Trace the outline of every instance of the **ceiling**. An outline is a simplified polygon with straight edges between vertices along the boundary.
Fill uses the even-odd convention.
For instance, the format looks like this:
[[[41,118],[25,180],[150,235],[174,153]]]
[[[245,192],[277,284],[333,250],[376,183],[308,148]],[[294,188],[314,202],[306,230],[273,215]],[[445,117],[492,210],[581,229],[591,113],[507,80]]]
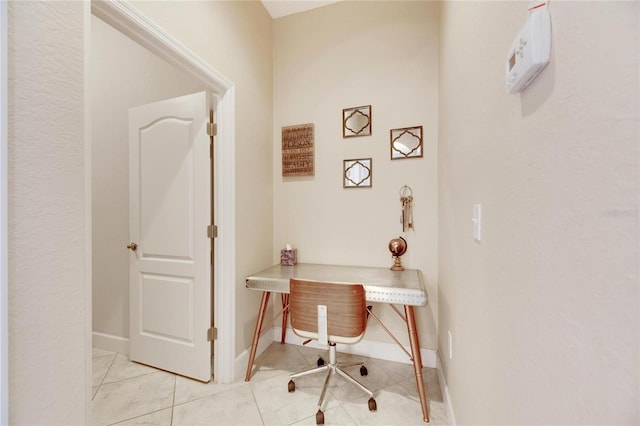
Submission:
[[[273,19],[321,7],[342,0],[262,0],[263,4]]]

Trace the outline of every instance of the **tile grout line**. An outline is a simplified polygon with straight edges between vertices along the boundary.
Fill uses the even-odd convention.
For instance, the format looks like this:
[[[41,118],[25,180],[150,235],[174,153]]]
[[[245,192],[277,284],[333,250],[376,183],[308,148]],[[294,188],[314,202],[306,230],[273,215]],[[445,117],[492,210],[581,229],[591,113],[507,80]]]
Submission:
[[[171,374],[173,374],[163,370],[156,370],[158,371],[154,371],[138,375],[125,378],[121,378],[121,379],[109,382],[103,383],[102,382],[100,386],[105,385],[109,385],[119,383],[130,380],[159,373]]]
[[[173,397],[171,407],[170,426],[174,425],[173,424],[173,420],[175,405],[176,390],[177,384],[177,375],[174,375],[174,380]]]
[[[100,389],[104,382],[104,380],[108,374],[112,367],[115,361],[117,353],[116,355],[115,353],[111,356],[113,356],[112,360],[104,374],[98,385],[95,393],[90,400],[94,401],[93,400],[100,390]],[[100,358],[102,357],[97,357]]]
[[[210,394],[202,396],[199,396],[193,399],[186,400],[176,404],[174,402],[174,407],[183,405],[187,404],[200,400],[212,397],[216,395],[218,395],[226,393],[240,388],[245,385],[241,385]]]
[[[343,403],[346,402],[350,402],[348,401],[343,401],[338,398],[337,397],[330,389],[329,391],[338,404],[338,408],[339,406],[353,423],[354,425],[358,425],[358,422],[353,418],[349,412],[345,407]]]
[[[104,382],[108,374],[118,358],[118,354],[122,356],[130,363],[132,363],[127,355],[116,352],[113,352],[114,357],[99,386],[115,383],[123,382],[123,381],[152,374],[162,371],[154,368],[155,367],[149,367],[155,370],[145,373],[133,376],[122,378],[109,382]],[[101,358],[100,356],[96,358]],[[173,373],[168,373],[171,374]]]
[[[104,381],[114,365],[119,354],[116,352],[112,354],[96,357],[91,359],[105,358],[111,356],[113,358],[101,380],[100,384],[97,387],[96,391],[91,400],[93,401],[98,392],[103,385],[108,385],[125,382],[125,381],[137,379],[141,377],[147,376],[161,372],[167,373],[173,375],[174,379],[174,387],[172,403],[171,407],[163,408],[126,419],[123,419],[108,425],[116,425],[120,423],[128,421],[145,416],[170,408],[172,409],[171,422],[173,418],[173,401],[175,401],[175,388],[176,384],[175,374],[158,370],[135,376],[124,378],[106,383]]]
[[[120,420],[114,423],[110,423],[106,425],[108,426],[113,426],[136,419],[150,415],[167,409],[170,407],[166,407],[168,408],[163,408],[156,410],[143,414],[129,418]]]
[[[265,425],[265,422],[261,411],[257,401],[253,387],[250,382],[249,384],[248,382],[248,386],[251,392],[252,397],[260,418],[262,425]]]

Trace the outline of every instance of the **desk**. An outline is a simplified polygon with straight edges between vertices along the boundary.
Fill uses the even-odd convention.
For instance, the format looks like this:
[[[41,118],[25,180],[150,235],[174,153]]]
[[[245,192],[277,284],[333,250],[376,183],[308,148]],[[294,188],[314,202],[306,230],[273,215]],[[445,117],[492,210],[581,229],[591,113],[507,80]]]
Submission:
[[[289,301],[289,279],[294,278],[321,281],[356,283],[364,285],[367,301],[390,304],[404,305],[404,317],[395,309],[407,325],[411,354],[407,353],[413,362],[417,388],[421,403],[424,421],[429,423],[429,412],[427,402],[427,395],[422,373],[422,365],[418,335],[413,306],[425,306],[428,300],[421,274],[419,270],[392,271],[386,268],[326,265],[314,264],[298,264],[294,266],[276,265],[252,275],[246,278],[246,287],[252,290],[263,291],[246,373],[245,382],[250,380],[258,342],[263,330],[263,321],[271,293],[280,293],[282,301],[282,332],[281,343],[284,343],[287,321]],[[385,331],[390,334],[398,345],[401,345],[383,324]]]

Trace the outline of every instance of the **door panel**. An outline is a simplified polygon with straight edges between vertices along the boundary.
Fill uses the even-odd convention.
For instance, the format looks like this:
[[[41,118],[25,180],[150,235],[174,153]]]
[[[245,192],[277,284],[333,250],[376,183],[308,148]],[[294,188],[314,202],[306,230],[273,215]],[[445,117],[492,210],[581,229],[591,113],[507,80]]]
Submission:
[[[130,252],[130,359],[145,364],[203,381],[211,380],[211,345],[207,338],[207,332],[211,325],[212,274],[211,255],[211,242],[207,235],[207,226],[210,225],[212,200],[210,142],[206,129],[212,104],[210,95],[204,92],[131,108],[129,112],[130,152],[130,241],[137,243],[137,250]]]
[[[194,340],[193,322],[189,316],[182,314],[186,312],[190,312],[194,309],[193,304],[193,279],[186,277],[173,277],[164,275],[146,274],[141,274],[140,292],[141,324],[141,333],[146,336],[169,340],[179,344],[194,345]]]
[[[194,212],[192,179],[194,175],[194,162],[190,131],[194,122],[190,120],[182,120],[171,117],[160,119],[139,131],[140,154],[140,217],[141,237],[144,244],[144,258],[158,258],[165,257],[193,261],[193,254]]]

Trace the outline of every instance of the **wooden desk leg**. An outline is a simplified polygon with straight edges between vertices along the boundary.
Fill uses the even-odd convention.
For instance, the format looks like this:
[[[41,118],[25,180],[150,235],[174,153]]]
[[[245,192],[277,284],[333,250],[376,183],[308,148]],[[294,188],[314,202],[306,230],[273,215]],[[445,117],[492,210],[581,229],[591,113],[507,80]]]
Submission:
[[[413,362],[418,394],[419,394],[423,415],[423,419],[425,422],[429,422],[429,412],[427,394],[423,379],[422,370],[422,365],[418,335],[413,306],[404,306],[405,312],[413,361]]]
[[[289,309],[284,309],[284,308],[288,306],[289,302],[289,294],[282,293],[281,296],[282,300],[282,304],[284,310],[282,314],[282,327],[281,344],[285,344],[286,331],[287,327],[287,321],[288,317]]]
[[[260,335],[262,328],[263,321],[265,313],[271,293],[267,291],[264,291],[262,296],[254,333],[253,340],[246,372],[245,381],[249,381],[251,379],[251,375],[252,369]]]

